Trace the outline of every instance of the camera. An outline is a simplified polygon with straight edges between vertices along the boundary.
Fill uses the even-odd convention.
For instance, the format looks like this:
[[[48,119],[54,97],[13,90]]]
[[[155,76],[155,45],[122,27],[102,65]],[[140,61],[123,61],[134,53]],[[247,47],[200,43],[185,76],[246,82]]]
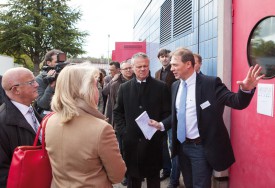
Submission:
[[[48,66],[43,66],[42,69],[42,74],[43,82],[47,84],[50,84],[51,83],[57,79],[58,75],[65,66],[69,64],[69,63],[64,61],[66,61],[66,54],[64,53],[58,53],[57,56],[57,63],[54,67]],[[55,75],[51,76],[47,75],[47,73],[51,70],[55,70]]]

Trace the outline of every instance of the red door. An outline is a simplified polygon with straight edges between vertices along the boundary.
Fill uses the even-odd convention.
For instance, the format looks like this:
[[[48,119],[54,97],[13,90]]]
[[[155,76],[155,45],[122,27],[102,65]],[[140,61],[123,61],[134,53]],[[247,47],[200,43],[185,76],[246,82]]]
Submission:
[[[229,184],[230,188],[252,188],[250,187],[264,188],[275,187],[275,118],[257,113],[257,89],[249,107],[242,111],[232,110],[231,138],[236,159],[236,161],[230,169],[230,179]],[[258,21],[267,16],[275,16],[275,0],[233,0],[233,44],[232,85],[233,91],[237,91],[239,87],[235,84],[237,80],[241,80],[244,78],[249,67],[247,57],[247,45],[251,31]],[[260,83],[275,84],[275,78],[267,80],[261,80]]]

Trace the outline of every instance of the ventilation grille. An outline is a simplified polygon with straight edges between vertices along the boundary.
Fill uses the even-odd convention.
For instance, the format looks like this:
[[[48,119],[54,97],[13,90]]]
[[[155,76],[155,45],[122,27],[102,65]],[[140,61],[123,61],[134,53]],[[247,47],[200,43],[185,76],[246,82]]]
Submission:
[[[172,23],[171,19],[171,15],[172,5],[171,0],[166,0],[162,5],[160,11],[160,44],[162,44],[170,40],[171,38],[171,23]]]
[[[173,26],[173,37],[176,37],[181,35],[191,30],[192,28],[192,0],[174,0],[174,9]]]

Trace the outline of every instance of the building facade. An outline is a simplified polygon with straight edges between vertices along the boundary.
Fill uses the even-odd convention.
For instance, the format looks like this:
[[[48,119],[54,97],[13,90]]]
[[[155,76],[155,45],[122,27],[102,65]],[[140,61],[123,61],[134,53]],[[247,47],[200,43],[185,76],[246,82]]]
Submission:
[[[237,92],[238,88],[236,81],[241,80],[245,77],[249,67],[257,63],[264,67],[263,73],[268,75],[265,79],[260,81],[261,87],[265,84],[271,89],[267,93],[270,97],[267,103],[270,108],[269,115],[261,114],[259,109],[265,101],[262,100],[263,91],[256,90],[255,94],[249,107],[241,111],[225,108],[224,119],[230,135],[235,155],[236,161],[228,171],[218,173],[214,171],[214,177],[218,178],[223,177],[229,177],[227,186],[232,188],[261,187],[275,187],[275,162],[275,148],[274,146],[275,138],[272,133],[275,131],[274,102],[275,50],[275,8],[274,10],[275,1],[269,0],[180,0],[135,0],[134,33],[134,41],[146,41],[146,51],[151,60],[150,68],[152,76],[161,66],[157,58],[157,53],[160,48],[166,48],[172,51],[179,47],[185,47],[202,56],[203,60],[203,64],[201,70],[205,75],[219,76],[230,90]],[[261,25],[266,18],[271,18]],[[267,55],[263,55],[264,51]]]

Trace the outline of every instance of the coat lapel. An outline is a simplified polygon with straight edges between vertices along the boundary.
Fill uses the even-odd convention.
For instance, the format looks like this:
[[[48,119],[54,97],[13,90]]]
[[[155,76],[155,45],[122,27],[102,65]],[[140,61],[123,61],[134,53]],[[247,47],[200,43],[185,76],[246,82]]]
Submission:
[[[32,127],[31,126],[27,121],[21,112],[9,101],[7,102],[6,100],[7,114],[13,114],[13,116],[6,116],[6,124],[8,125],[17,126],[28,130],[34,134],[34,135],[36,134]],[[17,118],[14,118],[15,117]]]
[[[175,82],[175,86],[171,89],[173,89],[172,94],[172,101],[173,101],[172,105],[172,109],[174,109],[176,114],[176,108],[175,110],[176,105],[175,107],[176,102],[176,98],[180,83],[180,80],[179,80]]]
[[[196,79],[196,103],[197,118],[198,126],[199,124],[199,119],[201,111],[201,107],[200,106],[201,102],[201,98],[202,82],[201,77],[198,73]]]

